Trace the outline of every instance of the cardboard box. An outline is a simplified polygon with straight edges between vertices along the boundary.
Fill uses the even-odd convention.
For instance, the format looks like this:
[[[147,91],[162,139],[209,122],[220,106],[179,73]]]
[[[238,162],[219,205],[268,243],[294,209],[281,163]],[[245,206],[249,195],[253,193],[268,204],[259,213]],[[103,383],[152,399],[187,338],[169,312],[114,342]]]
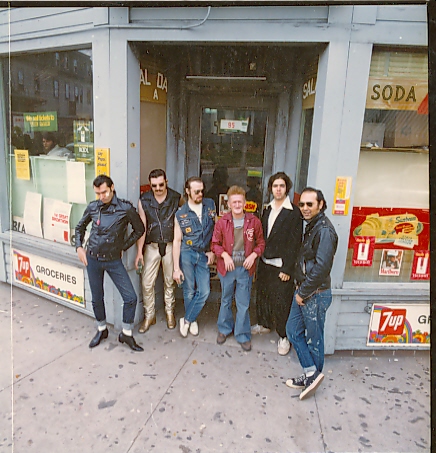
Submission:
[[[386,127],[384,141],[384,147],[389,148],[408,148],[428,146],[429,144],[428,119],[428,115],[421,115],[414,111],[391,111],[389,116],[390,120],[386,123]]]

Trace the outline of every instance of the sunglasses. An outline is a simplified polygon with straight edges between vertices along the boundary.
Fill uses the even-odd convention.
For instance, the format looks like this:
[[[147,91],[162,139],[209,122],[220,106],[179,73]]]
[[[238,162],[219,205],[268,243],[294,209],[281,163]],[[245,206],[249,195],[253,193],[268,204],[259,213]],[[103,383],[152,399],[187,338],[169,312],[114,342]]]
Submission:
[[[204,193],[204,189],[199,189],[201,190],[194,190],[194,194],[197,195],[201,193]]]
[[[299,201],[298,206],[301,208],[305,206],[306,205],[310,208],[312,207],[314,203],[312,202],[300,202]]]
[[[155,184],[151,184],[152,189],[153,188],[162,187],[166,186],[165,185],[164,181],[163,183]]]

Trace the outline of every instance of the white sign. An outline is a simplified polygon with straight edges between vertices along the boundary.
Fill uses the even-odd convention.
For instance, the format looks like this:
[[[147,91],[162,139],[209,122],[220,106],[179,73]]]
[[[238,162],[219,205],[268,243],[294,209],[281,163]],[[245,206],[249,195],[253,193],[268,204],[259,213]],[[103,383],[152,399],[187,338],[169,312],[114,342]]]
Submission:
[[[13,251],[13,275],[14,281],[33,288],[45,294],[49,293],[53,296],[66,301],[80,306],[85,307],[84,294],[84,275],[81,269],[15,249]]]
[[[248,127],[248,119],[243,120],[221,119],[220,124],[220,129],[223,131],[241,132],[245,132],[246,134]]]
[[[430,308],[429,304],[394,304],[386,306],[374,304],[372,309],[367,342],[367,346],[400,347],[430,347]]]
[[[72,205],[61,201],[49,198],[44,198],[44,238],[57,242],[70,244],[70,214]]]
[[[41,217],[42,194],[37,193],[28,191],[26,194],[24,209],[24,214],[23,216],[26,227],[26,233],[30,235],[42,238]]]

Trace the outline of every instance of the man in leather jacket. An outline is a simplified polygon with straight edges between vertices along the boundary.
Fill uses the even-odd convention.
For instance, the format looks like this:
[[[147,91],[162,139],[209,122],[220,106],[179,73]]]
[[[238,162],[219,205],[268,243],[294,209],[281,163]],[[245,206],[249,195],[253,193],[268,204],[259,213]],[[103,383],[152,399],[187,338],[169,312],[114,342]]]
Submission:
[[[322,192],[308,186],[301,193],[299,205],[303,218],[307,222],[295,272],[296,288],[292,305],[286,328],[288,338],[293,345],[303,369],[303,375],[287,380],[286,384],[292,388],[301,389],[300,399],[304,399],[314,394],[324,377],[322,373],[324,362],[324,328],[326,312],[332,302],[330,273],[332,268],[334,256],[337,248],[338,237],[331,222],[325,215],[327,205]]]
[[[170,330],[176,327],[176,321],[174,315],[175,303],[172,248],[174,235],[174,220],[175,214],[181,202],[181,194],[168,187],[165,171],[161,169],[155,169],[148,174],[151,190],[142,194],[138,203],[138,211],[146,229],[146,234],[137,241],[137,253],[135,265],[138,270],[138,264],[142,263],[143,267],[141,280],[144,310],[144,319],[139,327],[139,333],[143,333],[156,323],[155,300],[155,284],[161,262],[162,263],[164,286],[164,297],[167,326]]]
[[[119,336],[119,342],[127,344],[133,351],[143,351],[143,348],[137,345],[132,335],[137,298],[136,293],[121,259],[122,253],[133,245],[145,232],[144,226],[137,212],[130,202],[117,197],[112,179],[105,175],[98,175],[93,182],[94,191],[99,199],[91,202],[86,209],[82,218],[76,226],[75,233],[76,249],[80,260],[87,268],[88,278],[92,296],[92,304],[97,323],[98,331],[89,344],[90,349],[96,346],[104,339],[108,337],[104,299],[103,280],[105,271],[110,276],[121,295],[123,300],[123,329]],[[91,230],[87,246],[83,244],[86,227],[92,222]],[[132,226],[133,230],[126,239],[126,233],[129,222]]]

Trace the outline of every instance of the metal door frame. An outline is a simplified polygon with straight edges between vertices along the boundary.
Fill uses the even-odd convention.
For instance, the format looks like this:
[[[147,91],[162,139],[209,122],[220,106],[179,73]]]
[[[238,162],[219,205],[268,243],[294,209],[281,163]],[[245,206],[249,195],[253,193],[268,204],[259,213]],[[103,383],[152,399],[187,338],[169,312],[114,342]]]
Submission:
[[[277,104],[277,95],[262,94],[255,97],[244,94],[221,95],[209,94],[189,93],[187,105],[187,133],[186,142],[185,173],[186,177],[195,176],[200,175],[201,131],[201,120],[202,110],[204,107],[219,108],[226,108],[238,110],[260,110],[267,111],[267,121],[262,178],[262,190],[265,202],[267,191],[267,182],[272,173],[274,158],[274,141],[276,124]]]

